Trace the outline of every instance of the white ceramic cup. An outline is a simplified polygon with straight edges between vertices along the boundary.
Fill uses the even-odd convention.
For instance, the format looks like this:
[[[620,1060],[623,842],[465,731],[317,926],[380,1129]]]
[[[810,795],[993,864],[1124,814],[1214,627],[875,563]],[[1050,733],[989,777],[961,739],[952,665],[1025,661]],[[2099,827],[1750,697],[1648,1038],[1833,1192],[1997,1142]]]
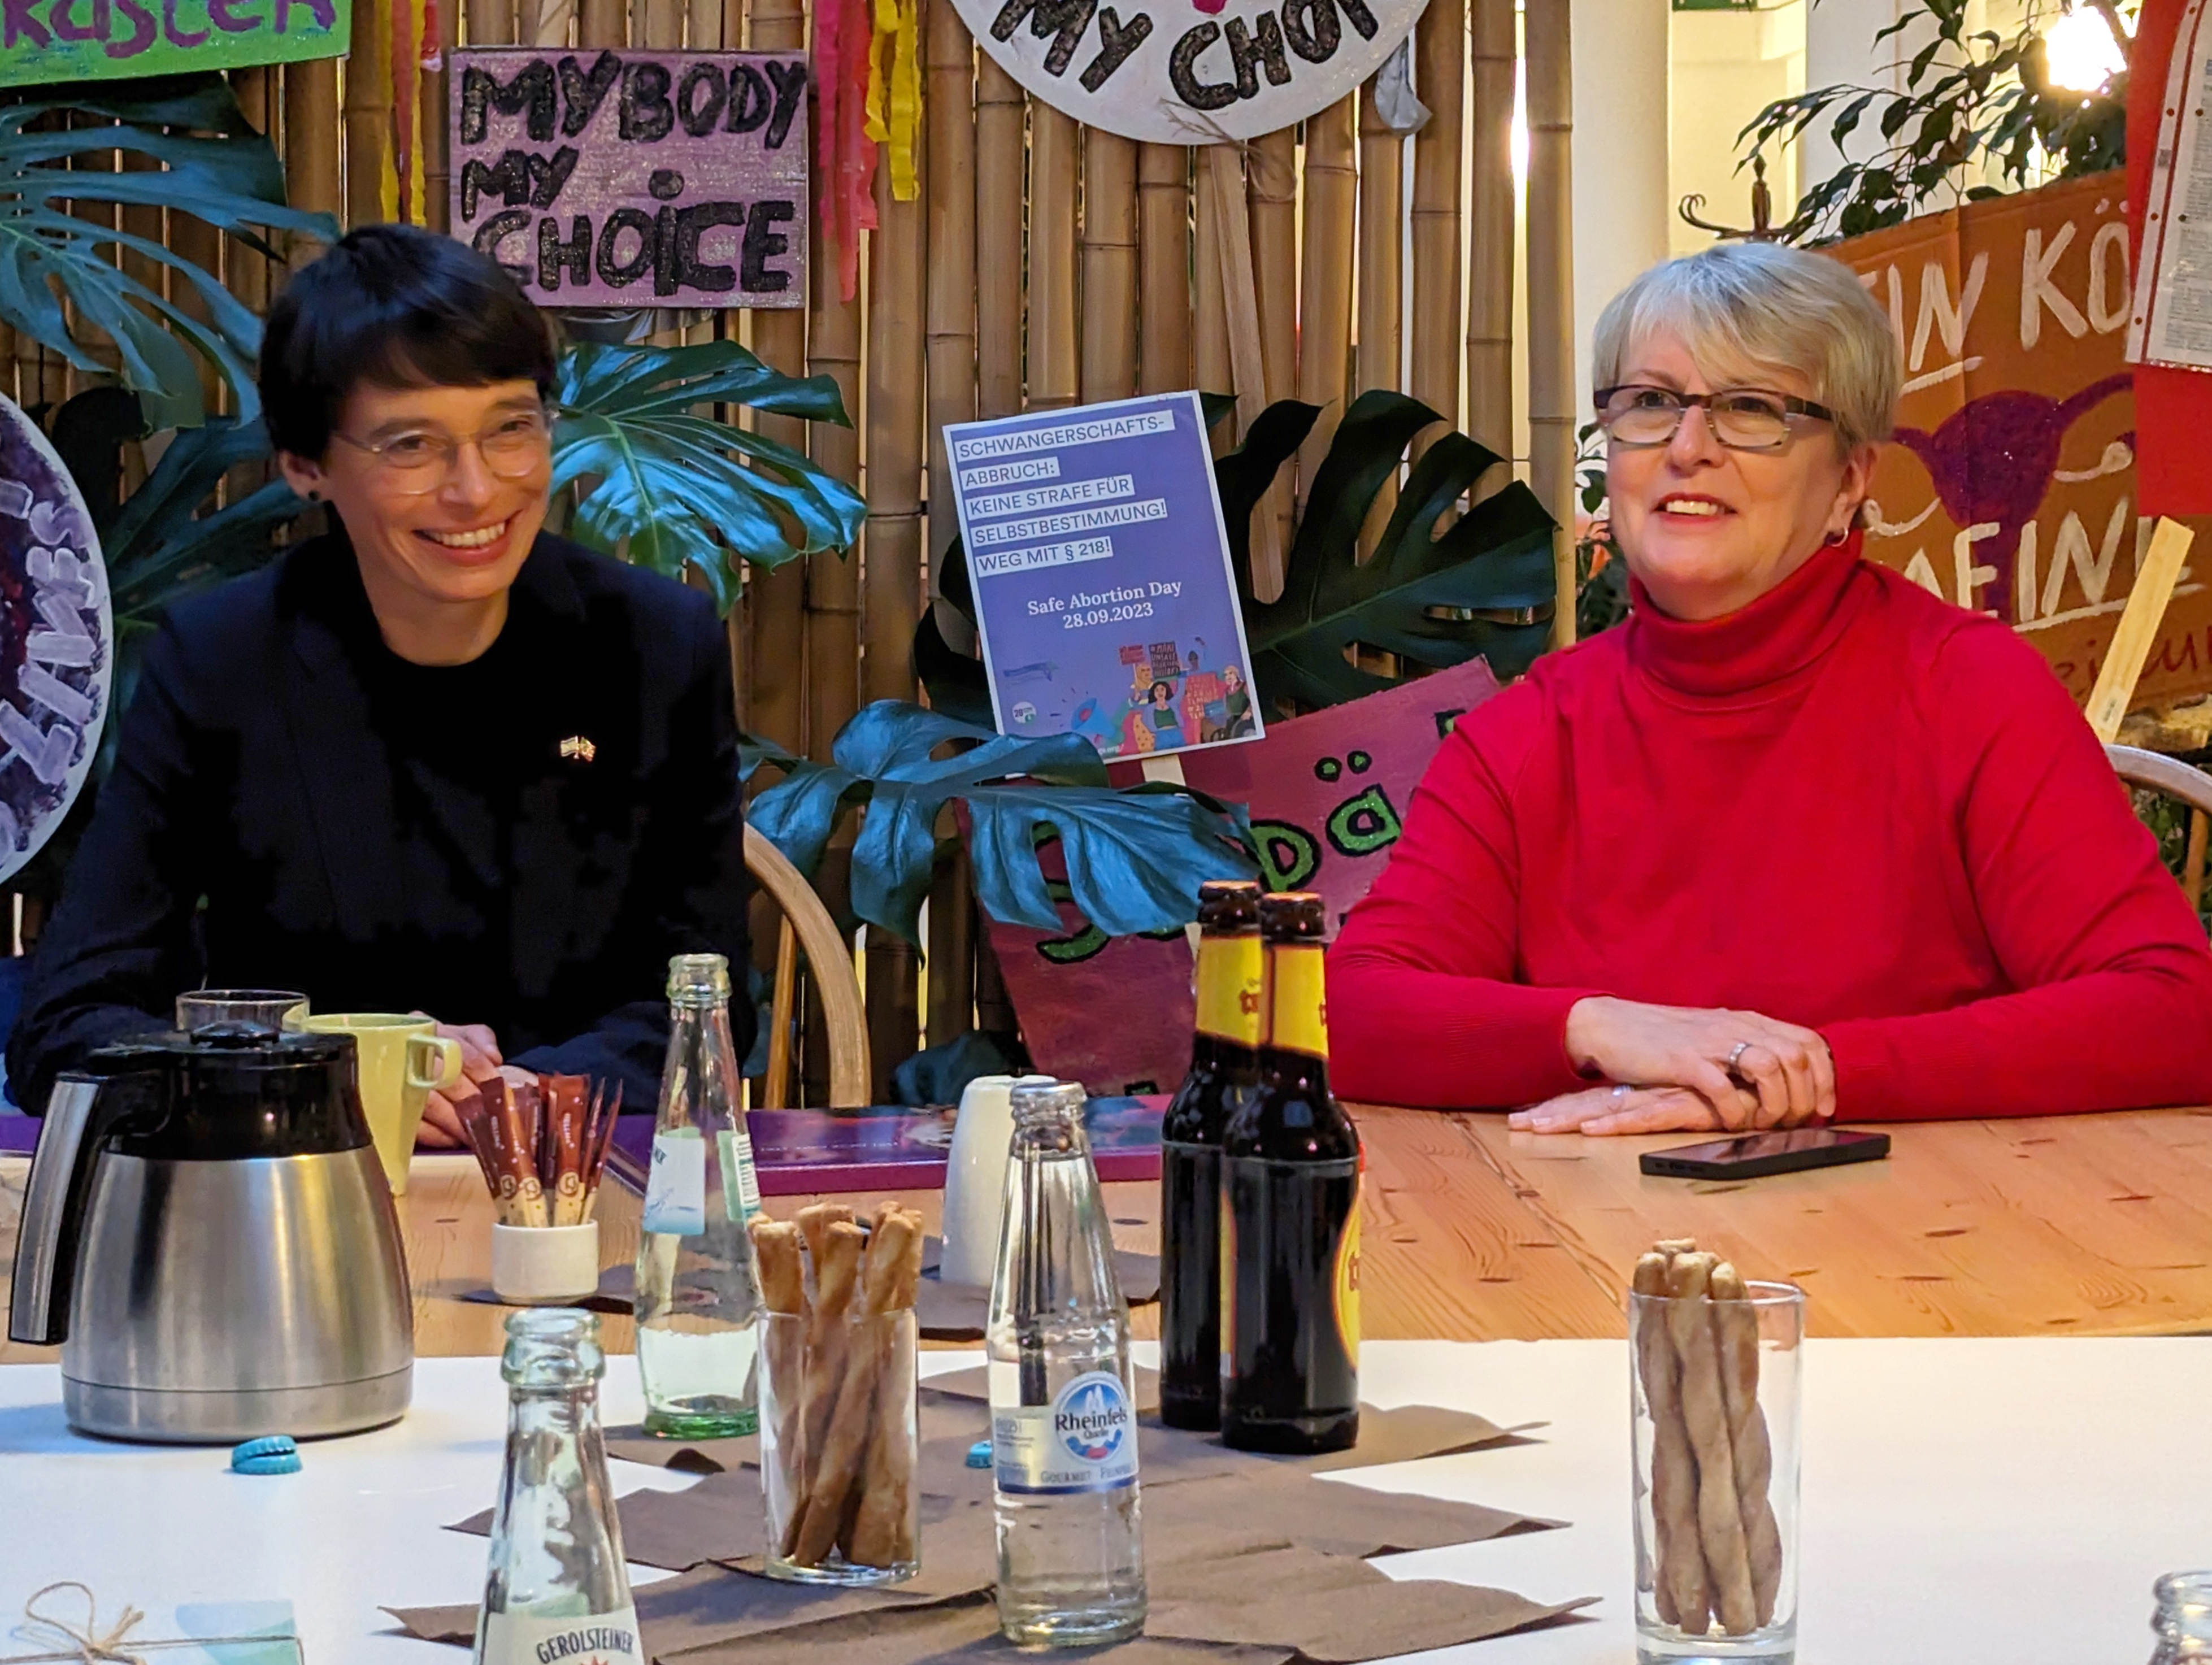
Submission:
[[[1034,1075],[975,1077],[963,1089],[949,1154],[942,1214],[943,1247],[938,1275],[944,1283],[988,1286],[994,1279],[1013,1121],[1010,1094],[1017,1085],[1051,1083],[1054,1077]]]
[[[511,1304],[558,1304],[579,1301],[597,1293],[600,1269],[597,1220],[567,1226],[515,1227],[492,1224],[491,1279],[493,1291],[501,1302]]]

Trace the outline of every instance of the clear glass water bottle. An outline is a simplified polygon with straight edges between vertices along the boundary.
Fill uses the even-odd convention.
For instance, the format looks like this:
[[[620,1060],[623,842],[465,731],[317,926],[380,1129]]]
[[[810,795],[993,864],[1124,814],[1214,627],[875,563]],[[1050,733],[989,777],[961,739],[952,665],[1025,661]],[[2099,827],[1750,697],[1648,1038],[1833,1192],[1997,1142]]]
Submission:
[[[671,1034],[660,1092],[635,1273],[636,1348],[645,1400],[644,1427],[650,1432],[688,1440],[752,1434],[757,1428],[756,1376],[762,1307],[757,1267],[746,1223],[761,1206],[728,1019],[730,976],[723,955],[676,956],[670,963]]]
[[[508,1317],[501,1373],[510,1389],[510,1409],[501,1484],[489,1542],[488,1571],[475,1644],[475,1665],[543,1665],[548,1661],[644,1665],[600,1429],[597,1388],[605,1369],[596,1317],[579,1309],[523,1310]]]
[[[1084,1089],[1071,1083],[1017,1086],[1012,1096],[1014,1127],[986,1339],[995,1473],[999,1610],[1003,1633],[1019,1647],[1087,1646],[1125,1638],[1140,1632],[1146,1612],[1129,1326],[1113,1261],[1110,1234],[1083,1124]]]
[[[2151,1625],[2159,1639],[2150,1665],[2185,1665],[2212,1661],[2212,1570],[2168,1574],[2157,1580],[2154,1590],[2157,1606]]]

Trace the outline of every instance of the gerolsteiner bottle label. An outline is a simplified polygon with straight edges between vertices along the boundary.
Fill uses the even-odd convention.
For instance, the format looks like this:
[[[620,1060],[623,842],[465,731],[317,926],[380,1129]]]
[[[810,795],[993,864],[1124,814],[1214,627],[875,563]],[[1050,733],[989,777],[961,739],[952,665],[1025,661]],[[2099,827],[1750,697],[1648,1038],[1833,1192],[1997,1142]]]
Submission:
[[[528,1613],[494,1613],[485,1615],[482,1658],[486,1665],[645,1665],[634,1607],[585,1617],[544,1618]]]
[[[1359,1204],[1360,1177],[1358,1159],[1320,1163],[1239,1157],[1224,1158],[1224,1419],[1300,1428],[1354,1412],[1358,1406]]]

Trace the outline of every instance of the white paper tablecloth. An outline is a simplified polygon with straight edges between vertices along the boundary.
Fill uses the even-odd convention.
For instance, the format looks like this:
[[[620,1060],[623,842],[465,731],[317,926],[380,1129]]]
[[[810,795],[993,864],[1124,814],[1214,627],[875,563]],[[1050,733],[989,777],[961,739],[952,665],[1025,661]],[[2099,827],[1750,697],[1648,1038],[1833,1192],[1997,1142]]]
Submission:
[[[2161,1571],[2212,1564],[2212,1339],[1837,1340],[1808,1343],[1802,1660],[1808,1665],[2124,1665],[2149,1656],[2150,1583]],[[483,1541],[439,1529],[493,1501],[505,1406],[494,1359],[422,1360],[410,1417],[387,1431],[305,1447],[302,1474],[257,1480],[228,1474],[224,1450],[128,1447],[82,1439],[65,1431],[52,1367],[0,1368],[0,1632],[31,1592],[55,1578],[82,1578],[100,1592],[104,1612],[210,1598],[289,1598],[313,1665],[454,1665],[459,1651],[392,1636],[378,1606],[471,1602],[481,1591]],[[1476,1410],[1504,1425],[1544,1419],[1538,1443],[1364,1473],[1361,1483],[1447,1496],[1573,1522],[1571,1528],[1385,1559],[1391,1573],[1501,1585],[1541,1601],[1601,1595],[1594,1621],[1449,1650],[1471,1665],[1621,1665],[1631,1659],[1626,1354],[1617,1342],[1370,1343],[1363,1353],[1365,1397],[1376,1403],[1432,1402]],[[634,1420],[640,1411],[634,1364],[614,1358],[604,1393],[609,1421]],[[617,1462],[617,1490],[686,1486],[690,1478]],[[958,1368],[967,1357],[929,1354],[926,1370]]]

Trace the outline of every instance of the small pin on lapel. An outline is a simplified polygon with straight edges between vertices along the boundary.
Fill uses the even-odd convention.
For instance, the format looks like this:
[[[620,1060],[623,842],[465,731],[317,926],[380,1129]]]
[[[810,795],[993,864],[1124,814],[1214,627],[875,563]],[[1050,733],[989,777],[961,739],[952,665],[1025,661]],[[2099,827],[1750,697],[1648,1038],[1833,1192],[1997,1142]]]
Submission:
[[[580,735],[574,735],[560,740],[558,747],[559,757],[564,761],[573,761],[588,763],[594,760],[596,754],[596,745],[589,738]]]

